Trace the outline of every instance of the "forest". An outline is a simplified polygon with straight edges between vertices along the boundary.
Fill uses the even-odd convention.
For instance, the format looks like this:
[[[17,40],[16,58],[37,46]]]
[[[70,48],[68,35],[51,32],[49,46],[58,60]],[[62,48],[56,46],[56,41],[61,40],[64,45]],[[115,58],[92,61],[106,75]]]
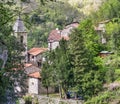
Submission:
[[[62,39],[59,44],[59,46],[54,50],[49,51],[45,53],[45,61],[42,66],[42,74],[41,72],[42,79],[42,83],[46,89],[49,87],[55,87],[59,88],[60,98],[67,98],[68,91],[76,92],[76,96],[79,95],[83,97],[85,104],[119,104],[120,102],[120,55],[120,8],[120,0],[104,0],[101,4],[97,10],[90,11],[89,15],[80,10],[85,5],[79,5],[79,8],[72,6],[66,1],[64,2],[60,0],[45,0],[36,1],[32,4],[30,0],[22,0],[18,2],[10,1],[5,2],[1,2],[0,5],[0,54],[2,54],[2,51],[8,49],[8,58],[5,67],[2,67],[2,59],[0,59],[0,101],[6,101],[6,92],[9,88],[12,92],[12,90],[14,79],[22,76],[24,80],[25,78],[23,70],[15,71],[11,69],[18,68],[23,69],[23,64],[21,60],[24,58],[21,53],[24,49],[23,45],[18,42],[15,36],[11,35],[13,32],[12,27],[16,17],[20,14],[27,28],[28,32],[28,49],[35,47],[48,47],[47,41],[50,31],[56,28],[63,29],[65,26],[75,22],[79,23],[78,29],[77,27],[71,32],[69,41]],[[95,29],[100,23],[105,23],[104,31],[100,32]],[[104,57],[100,57],[100,52],[105,51],[113,53]],[[101,43],[102,39],[106,39],[104,43]],[[24,85],[23,81],[20,82]]]

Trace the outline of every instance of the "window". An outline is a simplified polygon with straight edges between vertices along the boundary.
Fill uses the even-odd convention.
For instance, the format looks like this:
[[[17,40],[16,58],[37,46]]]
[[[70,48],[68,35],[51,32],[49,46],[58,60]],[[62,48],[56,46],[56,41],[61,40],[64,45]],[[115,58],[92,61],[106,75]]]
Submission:
[[[23,36],[20,37],[20,42],[23,43]]]
[[[32,59],[34,59],[34,56],[32,56]]]
[[[42,63],[41,65],[41,62],[37,62],[39,68],[40,66],[41,68]]]

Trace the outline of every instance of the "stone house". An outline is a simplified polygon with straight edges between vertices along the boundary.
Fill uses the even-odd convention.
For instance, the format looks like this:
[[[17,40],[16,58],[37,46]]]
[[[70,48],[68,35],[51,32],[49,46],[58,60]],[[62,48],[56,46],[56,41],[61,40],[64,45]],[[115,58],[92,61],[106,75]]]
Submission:
[[[41,80],[41,78],[40,73],[41,69],[31,64],[25,64],[25,72],[27,75],[28,76],[27,81],[28,91],[26,91],[30,94],[39,94],[40,90],[39,92],[39,87]]]
[[[107,42],[105,32],[106,31],[105,28],[106,24],[111,20],[107,20],[99,22],[97,26],[95,26],[95,29],[100,36],[100,41],[103,45],[104,44]]]
[[[28,63],[32,63],[34,65],[38,67],[41,67],[43,59],[44,58],[43,55],[48,49],[49,48],[34,48],[30,49],[27,53],[28,53]]]
[[[61,39],[61,32],[60,34],[61,31],[57,29],[56,30],[52,30],[49,35],[48,40],[48,49],[51,50],[55,49],[58,45],[59,47],[59,42]]]
[[[25,73],[26,73],[28,78],[27,79],[26,84],[27,82],[27,92],[30,94],[35,94],[36,95],[46,93],[46,89],[42,84],[41,78],[41,74],[40,74],[42,70],[36,66],[32,65],[34,64],[27,63],[26,65],[25,63],[25,67],[24,70],[25,68]],[[51,87],[49,87],[49,91],[47,92],[51,93],[55,92],[55,89]]]
[[[73,23],[71,24],[66,26],[63,30],[59,30],[57,27],[56,30],[52,30],[49,35],[48,40],[48,49],[51,50],[55,49],[58,45],[59,47],[59,42],[63,37],[65,40],[69,40],[69,35],[73,29],[78,27],[79,24],[77,23]]]
[[[21,61],[24,63],[24,68],[22,69],[24,69],[22,74],[26,74],[24,75],[27,76],[27,79],[25,79],[25,83],[24,87],[26,87],[23,89],[27,89],[27,93],[25,90],[25,93],[36,94],[40,94],[40,92],[44,91],[45,88],[42,88],[41,77],[40,73],[41,71],[41,65],[44,57],[43,56],[44,52],[45,52],[49,49],[45,48],[33,48],[28,51],[27,50],[27,32],[23,22],[20,16],[19,16],[16,21],[13,27],[13,32],[12,36],[13,34],[17,39],[20,44],[23,44],[24,48],[25,46],[25,51],[22,52],[22,56],[25,56],[25,61]],[[16,93],[20,92],[19,93],[23,92],[22,88],[20,84],[20,82],[18,82],[18,77],[15,82],[14,81],[15,84],[14,88]],[[19,69],[15,69],[13,70],[17,70]],[[22,77],[21,80],[22,82]],[[20,81],[20,78],[19,79]]]
[[[16,21],[13,27],[13,33],[14,31],[13,35],[17,38],[18,42],[20,42],[25,47],[25,51],[22,52],[22,55],[25,56],[24,71],[27,77],[26,82],[27,92],[31,94],[35,94],[46,93],[46,89],[42,86],[41,77],[40,72],[41,74],[41,67],[42,63],[44,60],[44,53],[49,50],[54,49],[58,46],[59,46],[59,42],[63,37],[65,40],[69,40],[69,35],[71,32],[71,30],[77,27],[78,27],[78,23],[73,23],[69,25],[67,25],[63,30],[55,29],[57,30],[52,30],[49,35],[48,40],[48,48],[41,48],[37,47],[37,48],[35,47],[31,49],[28,52],[27,47],[27,32],[23,22],[20,16],[19,16]],[[16,83],[17,87],[16,88],[17,91],[21,92],[22,88],[21,90],[18,84],[19,83]],[[55,89],[53,88],[49,88],[49,93],[54,92]]]
[[[79,23],[75,22],[73,23],[68,25],[61,31],[61,35],[64,36],[69,36],[69,35],[73,29],[78,27],[79,25]]]

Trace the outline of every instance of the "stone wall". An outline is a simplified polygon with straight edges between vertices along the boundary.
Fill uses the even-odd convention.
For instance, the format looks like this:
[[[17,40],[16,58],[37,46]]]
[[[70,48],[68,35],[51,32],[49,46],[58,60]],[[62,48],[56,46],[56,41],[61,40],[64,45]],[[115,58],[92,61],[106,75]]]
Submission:
[[[80,100],[72,100],[72,99],[59,99],[59,98],[50,98],[50,97],[46,97],[46,96],[37,96],[39,104],[83,104],[84,102]],[[23,99],[21,99],[19,101],[20,104],[25,104],[25,101]],[[32,102],[34,102],[34,100],[35,98],[32,99]],[[34,104],[34,103],[33,104]]]

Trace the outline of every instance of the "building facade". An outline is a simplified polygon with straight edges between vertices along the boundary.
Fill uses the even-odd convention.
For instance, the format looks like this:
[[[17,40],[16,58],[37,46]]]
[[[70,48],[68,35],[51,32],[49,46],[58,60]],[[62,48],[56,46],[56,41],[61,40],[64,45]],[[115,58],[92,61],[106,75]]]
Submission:
[[[25,51],[22,52],[22,56],[25,56],[25,62],[27,62],[27,32],[25,27],[23,21],[19,15],[13,27],[13,35],[17,38],[18,42],[24,46],[25,50]]]
[[[59,30],[57,27],[56,29],[51,31],[48,38],[48,48],[49,50],[53,50],[57,48],[59,46],[59,42],[62,38],[66,40],[69,40],[69,36],[73,29],[78,27],[80,25],[77,23],[74,23],[67,25],[63,30]]]

